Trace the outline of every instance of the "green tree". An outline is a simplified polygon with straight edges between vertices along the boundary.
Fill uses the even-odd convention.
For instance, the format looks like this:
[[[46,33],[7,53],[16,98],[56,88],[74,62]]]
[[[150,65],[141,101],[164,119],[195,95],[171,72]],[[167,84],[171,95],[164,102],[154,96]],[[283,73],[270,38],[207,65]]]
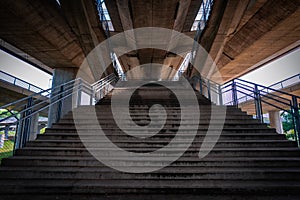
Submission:
[[[284,112],[281,114],[282,120],[283,129],[285,133],[294,128],[293,123],[293,121],[291,113],[287,112]]]
[[[3,119],[13,115],[13,114],[17,114],[18,112],[17,111],[13,111],[9,112],[8,110],[4,109],[0,109],[0,119]],[[19,114],[16,116],[19,117]]]

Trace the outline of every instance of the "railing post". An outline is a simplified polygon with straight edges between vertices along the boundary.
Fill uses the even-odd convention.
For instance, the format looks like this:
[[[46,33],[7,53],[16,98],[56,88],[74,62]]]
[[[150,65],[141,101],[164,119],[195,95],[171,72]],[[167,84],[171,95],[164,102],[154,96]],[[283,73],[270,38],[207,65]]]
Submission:
[[[62,102],[64,89],[63,84],[60,88],[59,94],[60,94],[58,99],[59,99],[57,108],[57,112],[55,113],[57,113],[55,121],[56,124],[60,119],[62,114]]]
[[[219,99],[219,105],[223,105],[222,91],[221,85],[218,85],[218,89]]]
[[[203,85],[202,78],[203,77],[199,76],[199,86],[201,95],[203,95]]]
[[[80,106],[81,104],[82,89],[82,81],[83,80],[79,79],[79,83],[77,97],[77,106]]]
[[[232,95],[233,105],[238,106],[238,100],[237,95],[236,84],[234,80],[232,82]]]
[[[292,96],[292,114],[294,119],[295,127],[295,136],[297,140],[298,144],[299,148],[300,146],[300,140],[299,142],[300,136],[300,125],[299,108],[297,98],[296,96]]]
[[[93,87],[90,87],[90,105],[93,105],[93,98],[95,95],[95,93]]]
[[[32,97],[28,99],[27,104],[25,107],[26,111],[21,114],[18,124],[17,129],[16,140],[14,148],[14,150],[19,149],[25,146],[26,142],[29,140],[31,123],[32,117],[30,116],[32,112],[32,110],[27,108],[31,108],[33,104],[33,99]]]
[[[260,93],[256,84],[255,84],[254,88],[254,92],[255,106],[257,119],[259,119],[263,124],[263,118],[262,109],[261,98]]]
[[[103,90],[102,81],[98,82],[100,83],[99,98],[100,100],[103,96],[102,92],[103,94]]]
[[[207,80],[207,85],[208,95],[208,99],[211,100],[211,93],[210,80]]]

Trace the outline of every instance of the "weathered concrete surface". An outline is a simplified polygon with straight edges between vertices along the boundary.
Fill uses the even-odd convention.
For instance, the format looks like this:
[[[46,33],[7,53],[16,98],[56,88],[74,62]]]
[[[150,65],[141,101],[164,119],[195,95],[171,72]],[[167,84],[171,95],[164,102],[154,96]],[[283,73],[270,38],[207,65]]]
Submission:
[[[222,19],[218,24],[218,20],[212,20],[208,23],[208,27],[200,42],[204,45],[217,64],[215,68],[208,66],[202,71],[206,76],[221,83],[232,79],[242,75],[255,68],[254,66],[258,67],[262,64],[261,61],[267,62],[272,55],[276,54],[279,56],[295,47],[293,44],[298,43],[300,37],[299,33],[300,27],[300,14],[299,1],[276,0],[272,1],[260,0],[255,2],[251,1],[233,1],[227,1],[225,8],[224,14],[220,13],[221,16],[215,16],[216,19]],[[216,37],[209,37],[217,31]],[[221,75],[221,79],[217,72],[218,70]],[[215,11],[211,15],[217,15]],[[216,25],[220,26],[216,30]],[[260,63],[260,65],[255,64]]]
[[[204,67],[202,73],[209,78],[219,82],[224,82],[241,75],[261,65],[274,57],[274,55],[279,56],[293,48],[299,46],[299,35],[300,19],[299,0],[292,1],[288,0],[259,0],[255,1],[247,0],[243,1],[237,0],[226,0],[222,1],[215,1],[208,24],[199,42],[210,54],[217,64],[216,68],[210,65]],[[59,5],[55,0],[41,1],[20,0],[16,1],[2,0],[0,4],[0,37],[4,40],[37,59],[51,68],[79,67],[85,57],[94,47],[105,39],[104,32],[100,22],[94,1],[66,0],[61,0]],[[202,0],[170,0],[166,1],[156,0],[147,1],[133,0],[111,0],[106,2],[115,30],[111,35],[127,30],[142,27],[161,27],[175,30],[193,37],[194,33],[190,30]],[[120,61],[124,70],[127,71],[138,65],[148,63],[160,63],[178,70],[183,58],[176,56],[169,56],[169,52],[155,49],[142,49],[127,54],[120,57]],[[91,80],[98,80],[101,73],[97,65],[92,65],[87,72]],[[124,44],[120,44],[114,48],[124,48],[128,45],[132,45],[131,40],[139,42],[133,32],[126,40]],[[102,59],[109,59],[108,54]],[[219,69],[221,77],[217,73]]]

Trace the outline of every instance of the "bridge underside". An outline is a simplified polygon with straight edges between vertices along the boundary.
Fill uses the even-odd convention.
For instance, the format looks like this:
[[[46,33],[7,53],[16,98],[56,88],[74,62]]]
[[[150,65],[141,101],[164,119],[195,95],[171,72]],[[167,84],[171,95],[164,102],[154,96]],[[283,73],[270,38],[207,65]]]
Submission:
[[[299,46],[299,32],[300,22],[299,1],[279,0],[270,1],[264,0],[250,1],[227,0],[229,1],[215,1],[207,26],[203,32],[199,42],[209,53],[215,62],[217,66],[205,65],[201,73],[205,76],[219,82],[225,82],[246,73],[262,64]],[[68,68],[78,69],[87,55],[99,44],[105,40],[106,36],[98,16],[96,5],[94,1],[85,1],[75,0],[71,2],[67,0],[60,0],[60,6],[55,0],[43,1],[36,1],[22,0],[18,1],[2,0],[0,4],[0,38],[42,62],[49,67],[55,69],[59,68],[63,69]],[[142,1],[132,0],[128,1],[113,0],[105,1],[115,30],[110,32],[110,36],[128,30],[144,27],[159,27],[176,30],[193,38],[196,33],[191,28],[201,4],[201,0]],[[124,55],[118,55],[121,64],[124,71],[128,71],[137,66],[147,63],[159,63],[176,70],[182,62],[184,56],[175,55],[165,50],[154,49],[150,48],[131,51]],[[84,69],[83,75],[90,83],[100,79],[102,72],[99,68],[101,61]],[[133,33],[121,44],[114,46],[113,49],[128,48],[132,41],[139,42]],[[101,59],[110,60],[108,48]],[[113,71],[111,66],[109,72]]]
[[[217,66],[206,65],[202,72],[205,76],[220,83],[223,83],[238,77],[254,69],[255,69],[295,48],[299,47],[300,15],[299,1],[277,0],[272,1],[264,0],[256,1],[216,1],[215,12],[213,11],[206,30],[199,41],[209,52]]]

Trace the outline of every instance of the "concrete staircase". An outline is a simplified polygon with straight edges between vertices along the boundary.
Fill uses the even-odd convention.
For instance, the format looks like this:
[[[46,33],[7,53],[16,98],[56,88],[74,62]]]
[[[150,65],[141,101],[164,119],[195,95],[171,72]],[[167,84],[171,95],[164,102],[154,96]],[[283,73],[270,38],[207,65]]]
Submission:
[[[18,150],[13,158],[3,159],[0,171],[0,199],[64,199],[198,199],[300,199],[300,152],[295,142],[287,141],[284,136],[278,134],[272,129],[252,118],[237,108],[228,106],[224,128],[214,149],[204,159],[199,159],[198,153],[208,128],[212,106],[221,109],[196,92],[200,108],[200,119],[198,132],[192,144],[181,157],[170,165],[160,170],[148,173],[125,173],[109,168],[93,157],[82,142],[76,131],[76,127],[86,131],[84,135],[90,149],[97,146],[94,136],[98,133],[91,113],[95,110],[97,120],[110,140],[124,150],[137,153],[154,151],[167,145],[175,136],[180,124],[180,108],[175,96],[165,88],[151,86],[153,87],[143,87],[134,93],[130,101],[130,112],[132,120],[141,126],[149,124],[150,120],[148,113],[150,107],[154,102],[164,105],[167,112],[167,122],[159,133],[149,138],[137,138],[124,134],[115,123],[110,107],[110,95],[103,99],[95,106],[81,106],[68,114],[58,123],[47,129],[45,134],[39,135],[37,140],[27,144],[25,148]],[[194,112],[192,105],[190,115],[185,116],[181,125],[186,133],[182,138],[183,143],[189,135]],[[117,161],[119,165],[125,166],[133,162],[141,168],[145,167],[145,160],[140,161],[124,159],[121,154]],[[75,128],[73,116],[74,112],[80,115]],[[118,88],[114,90],[121,94],[124,88]],[[180,150],[182,144],[178,142],[175,146]],[[173,156],[172,151],[165,156]],[[154,161],[149,161],[150,165],[155,165]],[[110,150],[106,148],[108,158]]]

